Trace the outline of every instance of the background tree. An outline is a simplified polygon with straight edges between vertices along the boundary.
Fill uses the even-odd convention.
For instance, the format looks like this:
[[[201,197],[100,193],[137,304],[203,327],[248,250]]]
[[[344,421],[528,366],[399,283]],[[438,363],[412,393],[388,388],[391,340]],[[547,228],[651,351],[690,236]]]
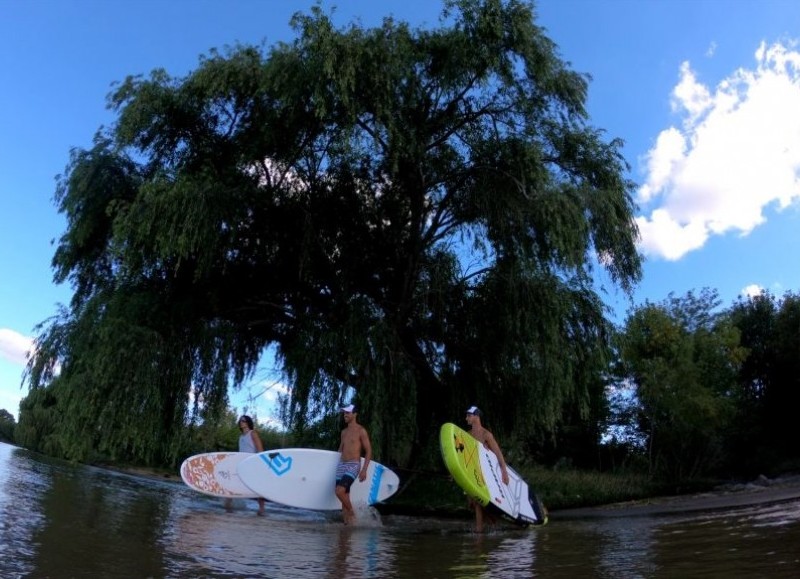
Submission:
[[[561,419],[554,429],[547,431],[538,430],[523,436],[522,445],[514,444],[515,438],[512,434],[508,460],[516,464],[531,462],[535,464],[556,465],[581,469],[604,469],[612,466],[605,463],[603,455],[604,447],[603,441],[609,429],[612,411],[607,372],[595,367],[595,378],[593,382],[587,378],[586,400],[583,404],[589,408],[588,412],[581,411],[583,405],[576,400],[564,405]]]
[[[624,380],[635,385],[640,410],[639,429],[645,437],[651,472],[677,482],[711,473],[726,461],[726,439],[734,412],[733,393],[735,389],[738,369],[747,352],[739,346],[739,332],[732,324],[728,316],[717,310],[720,303],[715,290],[703,289],[698,296],[689,291],[682,299],[672,295],[661,304],[647,303],[635,309],[629,316],[619,337]]]
[[[786,459],[792,459],[796,465],[800,455],[797,443],[800,438],[800,423],[797,419],[797,410],[800,406],[800,295],[788,293],[782,298],[776,318],[775,331],[772,343],[775,354],[775,363],[765,397],[766,423],[769,427],[771,441]]]
[[[636,384],[632,384],[628,378],[619,378],[617,382],[612,382],[607,391],[609,409],[604,426],[603,437],[598,454],[600,470],[620,472],[647,472],[651,470],[646,450],[648,441],[646,433],[641,430],[642,422],[642,410],[636,395]],[[619,376],[624,376],[624,372],[620,371]],[[619,364],[624,362],[618,359]]]
[[[0,409],[0,441],[15,443],[15,435],[16,421],[13,415],[5,409]]]
[[[588,416],[598,371],[606,367],[610,327],[593,284],[593,269],[600,266],[626,292],[641,276],[632,199],[620,143],[587,124],[587,78],[570,70],[534,20],[530,4],[513,0],[455,0],[445,2],[446,27],[418,31],[388,17],[378,29],[336,28],[318,7],[293,19],[297,40],[262,51],[245,45],[207,55],[193,73],[179,80],[157,70],[147,78],[127,78],[109,98],[118,120],[98,135],[93,149],[75,151],[55,197],[69,224],[53,260],[57,281],[70,281],[76,290],[70,307],[42,330],[29,371],[33,389],[47,387],[58,361],[67,407],[62,424],[75,443],[93,427],[85,419],[102,415],[110,445],[151,461],[175,456],[175,434],[187,420],[189,393],[209,414],[225,409],[229,384],[239,385],[254,371],[268,345],[274,345],[292,391],[284,406],[284,421],[299,431],[328,415],[353,393],[383,462],[406,464],[416,461],[442,421],[457,419],[471,402],[486,408],[500,434],[551,433],[565,415]]]
[[[32,389],[20,404],[19,420],[15,434],[17,444],[50,456],[67,457],[68,455],[59,435],[63,416],[58,407],[58,399],[61,389],[60,381],[56,379],[46,388]]]
[[[750,475],[789,468],[800,459],[796,441],[800,435],[800,428],[794,412],[800,402],[800,317],[800,297],[790,292],[779,299],[769,293],[739,299],[730,309],[731,318],[741,334],[741,343],[749,353],[740,370],[737,403],[737,427],[731,434],[731,443],[737,457],[738,468]]]
[[[185,435],[181,437],[182,447],[180,454],[183,457],[206,452],[221,451],[238,451],[238,445],[241,432],[238,425],[238,420],[241,414],[237,413],[235,409],[227,408],[221,415],[200,421],[195,421],[189,426]],[[295,442],[283,432],[259,421],[257,416],[253,415],[254,428],[259,434],[266,449],[283,448],[295,446]]]

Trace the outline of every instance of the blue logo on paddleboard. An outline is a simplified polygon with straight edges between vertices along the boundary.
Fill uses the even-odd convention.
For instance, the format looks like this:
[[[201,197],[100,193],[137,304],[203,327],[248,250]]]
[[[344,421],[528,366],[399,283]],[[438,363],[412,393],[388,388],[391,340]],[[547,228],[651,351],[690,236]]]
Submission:
[[[259,455],[268,467],[274,472],[276,476],[281,476],[286,473],[291,469],[292,461],[292,457],[284,457],[279,453],[266,453]]]
[[[371,482],[370,492],[369,493],[368,504],[375,504],[378,500],[378,495],[380,488],[380,483],[384,468],[382,465],[376,464]]]

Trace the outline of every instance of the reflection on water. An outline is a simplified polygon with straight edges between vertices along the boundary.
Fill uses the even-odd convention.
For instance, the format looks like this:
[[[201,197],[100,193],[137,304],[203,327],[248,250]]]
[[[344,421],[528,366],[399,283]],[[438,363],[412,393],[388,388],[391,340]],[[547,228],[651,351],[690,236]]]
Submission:
[[[229,513],[222,511],[190,510],[177,517],[172,531],[164,544],[165,551],[170,555],[170,574],[188,576],[232,574],[237,577],[346,577],[374,577],[391,576],[393,568],[393,547],[391,534],[383,533],[376,527],[345,527],[334,519],[298,510],[292,511],[270,504],[269,522],[262,518],[253,516],[253,511],[246,510]]]
[[[471,522],[395,516],[378,517],[374,510],[361,512],[358,527],[343,527],[338,513],[318,513],[268,504],[267,517],[257,517],[255,501],[237,501],[231,513],[225,510],[222,501],[193,492],[181,483],[148,480],[52,460],[0,443],[0,578],[124,577],[273,577],[524,578],[623,577],[800,577],[800,501],[726,511],[652,517],[559,520],[556,512],[547,526],[524,530],[504,525],[483,536],[471,532]]]

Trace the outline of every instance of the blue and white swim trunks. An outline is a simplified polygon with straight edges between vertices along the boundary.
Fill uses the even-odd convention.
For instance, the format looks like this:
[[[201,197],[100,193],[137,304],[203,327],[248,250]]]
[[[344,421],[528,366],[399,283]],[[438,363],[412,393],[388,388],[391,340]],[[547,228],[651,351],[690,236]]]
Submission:
[[[350,487],[359,475],[360,467],[360,461],[347,461],[345,462],[341,462],[337,465],[336,474],[336,486],[342,486],[349,494]]]

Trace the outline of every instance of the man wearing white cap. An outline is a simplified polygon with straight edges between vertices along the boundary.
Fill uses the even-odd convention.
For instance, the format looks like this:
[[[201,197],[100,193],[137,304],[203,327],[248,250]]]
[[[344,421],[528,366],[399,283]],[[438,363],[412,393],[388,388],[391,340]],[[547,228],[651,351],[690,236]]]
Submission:
[[[345,524],[351,524],[355,518],[355,513],[349,496],[350,488],[357,478],[363,482],[366,478],[367,469],[372,457],[371,443],[366,429],[358,423],[356,409],[352,403],[341,408],[346,427],[342,430],[339,450],[341,454],[336,473],[335,494],[342,504],[343,519]],[[364,457],[364,462],[362,467],[361,462],[362,453]]]
[[[493,452],[496,456],[501,469],[501,473],[502,481],[505,485],[509,485],[509,477],[506,463],[499,445],[490,431],[483,427],[481,421],[482,411],[476,406],[471,406],[466,413],[466,421],[470,428],[469,432],[478,442],[483,444],[487,449]],[[476,520],[476,532],[483,532],[483,521],[484,507],[475,501],[470,500],[470,503],[474,508]]]

